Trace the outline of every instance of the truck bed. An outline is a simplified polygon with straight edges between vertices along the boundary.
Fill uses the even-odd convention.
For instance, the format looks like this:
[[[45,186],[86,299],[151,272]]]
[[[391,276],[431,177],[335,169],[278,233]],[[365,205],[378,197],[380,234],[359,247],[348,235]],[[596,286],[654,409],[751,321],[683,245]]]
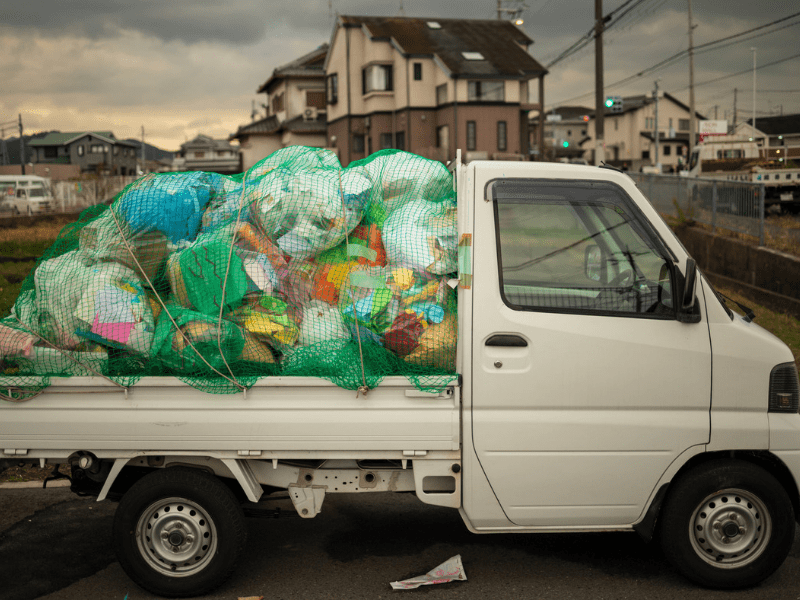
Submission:
[[[317,378],[266,378],[242,394],[216,395],[201,392],[172,377],[144,378],[126,391],[99,377],[74,377],[54,380],[40,395],[24,403],[0,402],[0,447],[6,457],[59,458],[81,449],[104,455],[161,451],[200,452],[234,452],[240,456],[305,456],[319,452],[360,456],[405,453],[458,450],[460,442],[458,386],[451,386],[439,394],[421,392],[403,377],[388,378],[365,396]]]

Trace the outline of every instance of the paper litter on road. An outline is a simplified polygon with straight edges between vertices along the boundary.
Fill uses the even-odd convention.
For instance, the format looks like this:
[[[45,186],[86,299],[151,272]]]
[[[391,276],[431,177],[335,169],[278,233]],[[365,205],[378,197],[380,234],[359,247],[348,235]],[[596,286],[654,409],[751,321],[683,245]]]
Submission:
[[[391,585],[393,589],[414,589],[424,585],[428,585],[467,580],[464,570],[460,555],[456,555],[433,569],[424,575],[400,581],[392,582]]]

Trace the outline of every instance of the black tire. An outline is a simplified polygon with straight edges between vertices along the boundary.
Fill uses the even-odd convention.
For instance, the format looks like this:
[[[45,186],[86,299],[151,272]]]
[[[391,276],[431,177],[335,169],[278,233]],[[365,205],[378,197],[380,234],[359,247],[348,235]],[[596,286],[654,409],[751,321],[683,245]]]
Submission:
[[[113,526],[113,542],[118,560],[131,579],[145,590],[164,597],[185,597],[202,595],[219,586],[230,577],[238,563],[246,542],[246,529],[242,508],[232,491],[217,478],[205,472],[190,468],[174,467],[156,471],[137,481],[123,497],[117,509]]]
[[[671,488],[661,513],[659,532],[664,554],[677,570],[693,582],[709,588],[730,589],[753,586],[767,578],[779,568],[786,558],[793,544],[795,523],[793,507],[785,489],[771,474],[754,464],[732,460],[718,460],[700,466],[680,477]]]

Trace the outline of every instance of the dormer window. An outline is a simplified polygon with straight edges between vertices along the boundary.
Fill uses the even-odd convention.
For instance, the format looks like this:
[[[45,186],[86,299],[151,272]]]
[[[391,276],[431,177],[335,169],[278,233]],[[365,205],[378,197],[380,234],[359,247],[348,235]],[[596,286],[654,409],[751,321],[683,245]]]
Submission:
[[[485,60],[484,56],[479,52],[473,52],[460,52],[465,60],[478,61]]]
[[[433,21],[428,21],[427,24],[428,28],[432,29],[433,30],[438,30],[442,28],[441,24],[439,22]]]

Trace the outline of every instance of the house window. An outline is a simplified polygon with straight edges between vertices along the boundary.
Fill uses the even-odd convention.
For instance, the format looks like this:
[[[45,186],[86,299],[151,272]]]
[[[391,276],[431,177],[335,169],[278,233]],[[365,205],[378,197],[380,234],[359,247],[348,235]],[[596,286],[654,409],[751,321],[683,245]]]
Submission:
[[[467,121],[466,125],[467,143],[467,150],[473,151],[476,150],[476,121]]]
[[[321,91],[306,91],[306,107],[315,107],[319,109],[325,109],[326,103],[325,92]]]
[[[504,101],[504,90],[505,86],[503,81],[468,81],[468,101],[476,102],[499,101]]]
[[[327,104],[336,104],[338,101],[338,76],[337,72],[332,74],[328,75],[326,82],[327,86]]]
[[[353,134],[353,146],[352,150],[354,153],[363,154],[365,150],[365,136],[362,134]]]
[[[413,68],[414,80],[417,81],[421,81],[422,79],[422,63],[415,63],[413,64]]]
[[[681,131],[687,131],[691,128],[690,127],[689,119],[679,119],[678,122],[678,129]]]
[[[436,87],[436,95],[437,105],[445,104],[448,100],[447,85],[446,83],[440,85]]]
[[[393,65],[370,65],[362,70],[362,93],[366,94],[377,91],[393,91]]]
[[[498,121],[497,126],[497,145],[498,151],[507,151],[507,121]]]
[[[119,152],[119,148],[118,146],[114,146],[113,149],[113,155],[117,156]]]
[[[405,150],[405,131],[400,131],[395,133],[395,143],[394,148],[401,150]]]
[[[648,150],[643,150],[642,153],[642,159],[649,159],[650,157],[650,151]]]
[[[272,108],[273,114],[284,110],[284,94],[280,93],[273,97],[272,102]]]
[[[85,152],[85,148],[83,145],[79,145],[78,147],[77,145],[77,155],[79,156],[83,156]]]
[[[672,129],[673,127],[673,118],[669,118],[669,129]]]
[[[665,145],[663,148],[663,155],[666,156],[670,156],[672,147],[671,145]]]
[[[204,158],[205,156],[205,152],[194,152],[194,157],[197,158]]]
[[[94,154],[100,154],[104,153],[105,147],[101,144],[94,144],[90,146],[90,152]]]
[[[57,156],[57,148],[55,147],[45,147],[44,150],[44,157],[47,158],[56,158]]]

